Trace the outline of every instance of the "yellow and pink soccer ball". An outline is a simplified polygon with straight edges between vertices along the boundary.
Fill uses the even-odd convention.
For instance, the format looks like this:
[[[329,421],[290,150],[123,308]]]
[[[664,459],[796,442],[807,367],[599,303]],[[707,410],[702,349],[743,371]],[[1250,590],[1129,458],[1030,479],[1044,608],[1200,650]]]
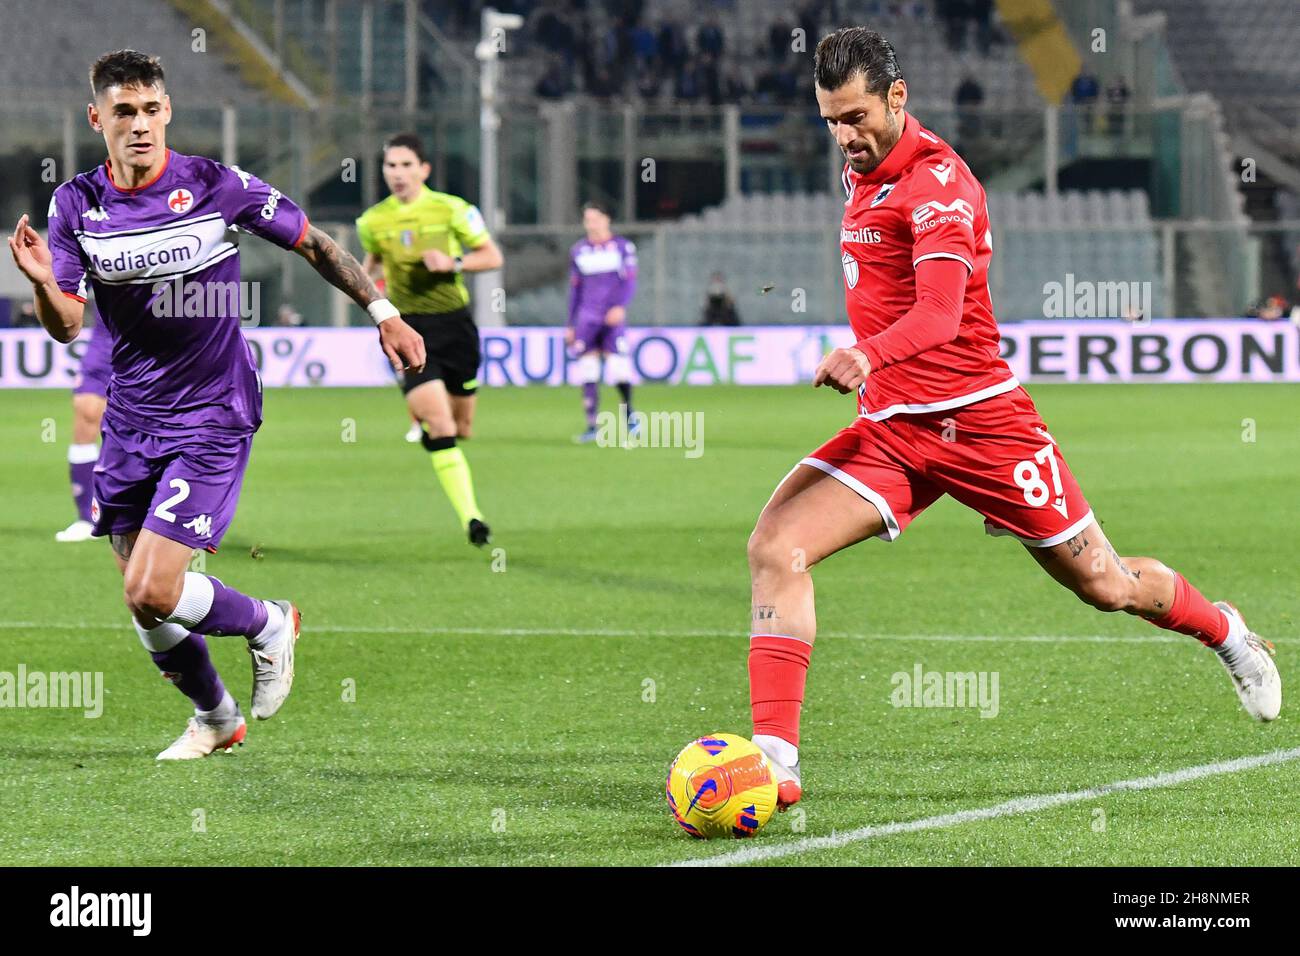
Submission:
[[[768,821],[777,807],[777,784],[767,757],[752,741],[734,734],[718,733],[696,739],[683,748],[670,767],[667,782],[667,802],[675,820],[691,836],[703,839],[722,837],[746,838],[754,836]]]

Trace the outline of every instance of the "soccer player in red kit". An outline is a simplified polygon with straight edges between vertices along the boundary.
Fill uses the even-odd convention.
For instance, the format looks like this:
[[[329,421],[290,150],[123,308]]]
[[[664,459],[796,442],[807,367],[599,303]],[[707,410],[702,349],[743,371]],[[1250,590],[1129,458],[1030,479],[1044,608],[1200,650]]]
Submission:
[[[991,235],[984,190],[957,153],[905,111],[908,92],[891,45],[880,33],[848,27],[822,39],[815,53],[815,91],[821,114],[847,160],[842,179],[847,195],[840,236],[848,315],[857,343],[826,355],[812,382],[858,396],[858,418],[793,468],[764,507],[747,546],[753,590],[749,669],[754,740],[775,766],[782,809],[800,799],[799,718],[816,626],[812,580],[806,569],[839,550],[875,536],[892,542],[925,509],[946,493],[983,515],[988,533],[1015,536],[1048,574],[1096,609],[1136,614],[1165,629],[1192,636],[1218,653],[1248,714],[1263,721],[1278,717],[1282,686],[1267,643],[1251,632],[1236,609],[1224,602],[1212,603],[1176,572],[1151,557],[1120,557],[1107,540],[1056,443],[1031,400],[999,355],[999,334],[988,290]]]

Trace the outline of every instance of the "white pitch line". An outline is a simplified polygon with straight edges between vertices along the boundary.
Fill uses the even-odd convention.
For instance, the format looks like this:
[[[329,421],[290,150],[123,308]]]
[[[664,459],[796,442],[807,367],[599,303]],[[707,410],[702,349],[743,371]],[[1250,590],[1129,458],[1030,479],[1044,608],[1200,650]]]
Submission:
[[[762,862],[821,850],[842,848],[848,845],[891,835],[944,828],[966,823],[1035,812],[1063,805],[1094,799],[1119,792],[1165,788],[1202,778],[1288,762],[1300,759],[1300,747],[1206,764],[1134,779],[1120,781],[1083,790],[1017,798],[991,807],[968,810],[903,822],[868,826],[828,836],[813,837],[767,846],[751,846],[715,856],[675,862],[666,866],[727,866]]]
[[[539,636],[591,637],[731,638],[745,637],[741,630],[550,628],[429,627],[387,627],[314,625],[308,622],[303,630],[320,633],[361,634],[392,634],[532,637]],[[1159,634],[1142,636],[1088,635],[974,635],[952,634],[874,634],[827,631],[819,634],[818,639],[839,639],[869,641],[916,641],[966,643],[1119,643],[1124,644],[1189,643],[1188,639]],[[0,629],[43,629],[129,631],[127,623],[47,622],[0,621]]]

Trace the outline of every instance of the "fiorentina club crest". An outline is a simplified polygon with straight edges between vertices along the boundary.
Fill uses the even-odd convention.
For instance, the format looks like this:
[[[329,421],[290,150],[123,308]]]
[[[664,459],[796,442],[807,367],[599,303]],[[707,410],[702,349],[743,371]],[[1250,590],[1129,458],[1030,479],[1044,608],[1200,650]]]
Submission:
[[[169,195],[167,201],[168,208],[174,213],[178,214],[186,212],[192,205],[194,201],[194,197],[191,192],[183,188],[179,188],[172,191]]]
[[[100,507],[96,498],[92,497],[90,513],[92,523],[98,523],[100,516]]]
[[[849,289],[855,288],[859,278],[859,266],[857,260],[848,252],[842,253],[842,263],[846,284]]]

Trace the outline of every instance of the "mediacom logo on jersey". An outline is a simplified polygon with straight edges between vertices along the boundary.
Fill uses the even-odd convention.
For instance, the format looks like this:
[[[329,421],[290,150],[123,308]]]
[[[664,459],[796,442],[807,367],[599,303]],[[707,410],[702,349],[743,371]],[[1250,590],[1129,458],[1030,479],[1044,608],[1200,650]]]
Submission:
[[[108,279],[129,278],[160,266],[188,264],[202,252],[202,240],[196,236],[184,234],[179,236],[173,235],[136,249],[124,249],[115,256],[101,256],[94,252],[89,253],[93,268],[100,275]]]
[[[945,223],[956,222],[973,229],[974,210],[968,201],[959,198],[948,204],[934,200],[923,203],[915,207],[912,212],[913,230],[915,235]]]

